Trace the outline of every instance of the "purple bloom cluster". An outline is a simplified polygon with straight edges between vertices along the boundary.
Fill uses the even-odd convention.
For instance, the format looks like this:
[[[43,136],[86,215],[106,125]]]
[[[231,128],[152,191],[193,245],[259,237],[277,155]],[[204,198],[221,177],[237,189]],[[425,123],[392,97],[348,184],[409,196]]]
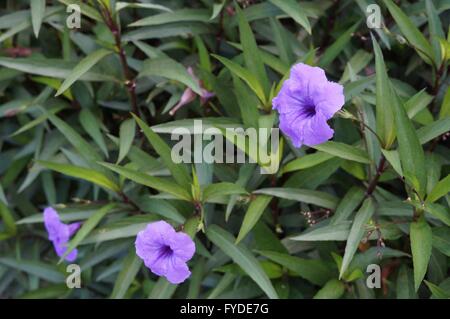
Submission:
[[[137,255],[143,260],[145,265],[154,273],[159,276],[164,276],[170,282],[174,284],[178,284],[183,282],[189,277],[191,273],[186,263],[191,259],[195,252],[195,245],[192,239],[186,234],[182,232],[176,232],[172,226],[163,221],[158,221],[147,225],[145,229],[138,233],[135,243]]]
[[[293,66],[291,70],[290,77],[284,82],[278,95],[273,100],[273,108],[279,112],[280,126],[281,131],[291,139],[294,146],[299,148],[303,145],[312,146],[320,144],[332,138],[334,132],[327,123],[327,120],[331,119],[335,113],[341,109],[345,101],[342,85],[327,80],[324,70],[318,67],[313,67],[300,63]]]
[[[51,207],[47,207],[44,211],[44,224],[47,231],[49,240],[51,240],[54,246],[54,248],[58,256],[63,256],[67,249],[67,243],[69,242],[70,238],[79,228],[81,224],[79,223],[66,224],[62,223],[58,214],[55,209]],[[77,249],[73,249],[65,258],[66,261],[72,262],[76,259],[77,255]]]

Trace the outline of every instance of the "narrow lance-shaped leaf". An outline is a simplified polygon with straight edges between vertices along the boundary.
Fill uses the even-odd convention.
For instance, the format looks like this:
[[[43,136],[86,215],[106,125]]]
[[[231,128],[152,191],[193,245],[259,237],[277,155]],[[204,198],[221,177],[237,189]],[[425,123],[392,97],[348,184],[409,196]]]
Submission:
[[[171,154],[171,150],[167,144],[145,123],[135,115],[133,113],[133,116],[139,126],[143,131],[148,140],[155,150],[161,157],[162,160],[167,167],[171,172],[174,178],[178,184],[186,189],[190,189],[190,185],[192,180],[183,164],[177,164],[173,162]]]
[[[39,35],[39,33],[41,26],[45,13],[46,4],[46,0],[34,0],[30,2],[31,13],[31,17],[32,21],[33,31],[36,37],[36,39]]]
[[[271,196],[264,195],[260,195],[253,199],[248,208],[242,223],[242,225],[235,243],[239,243],[248,233],[255,225],[261,217],[265,209],[270,202],[272,198]]]
[[[238,64],[226,58],[219,56],[213,54],[212,56],[219,60],[223,64],[233,73],[243,80],[254,92],[258,97],[263,104],[267,103],[263,87],[254,74],[253,74]]]
[[[88,181],[114,192],[120,192],[120,187],[116,183],[107,176],[102,173],[92,169],[77,166],[69,164],[64,164],[45,161],[37,161],[37,163],[45,167],[63,174]]]
[[[425,191],[427,178],[425,166],[425,159],[424,152],[412,123],[408,117],[405,109],[395,91],[392,88],[391,93],[395,97],[392,105],[394,113],[395,125],[396,132],[398,143],[398,149],[402,166],[402,170],[405,178],[423,199]]]
[[[410,230],[411,250],[413,259],[414,273],[414,280],[415,290],[417,291],[426,273],[431,255],[432,247],[432,243],[433,239],[431,227],[427,223],[423,215],[419,220],[415,221],[410,224]]]
[[[85,237],[95,228],[107,213],[111,212],[112,209],[116,207],[116,203],[111,203],[105,206],[104,206],[98,210],[85,221],[75,235],[70,241],[67,246],[67,248],[65,252],[61,258],[59,262],[63,261],[66,256],[82,242]]]
[[[428,195],[426,201],[431,203],[434,202],[443,196],[450,193],[450,175],[447,175],[447,176],[438,182],[431,191]]]
[[[366,164],[372,163],[366,151],[356,147],[344,143],[329,141],[319,145],[315,145],[314,148],[318,150],[338,157],[349,160]]]
[[[190,193],[185,190],[175,183],[169,181],[165,179],[160,178],[149,175],[132,169],[108,163],[100,163],[100,164],[121,175],[139,184],[145,185],[147,186],[163,192],[166,192],[186,201],[191,201],[191,197]]]
[[[307,189],[301,189],[282,187],[284,188],[278,187],[280,188],[268,188],[260,189],[254,192],[254,194],[264,194],[286,199],[303,202],[331,209],[335,209],[338,203],[338,199],[334,196],[325,192],[319,191],[315,191]]]
[[[346,46],[347,44],[351,39],[352,35],[360,24],[360,22],[357,22],[357,23],[350,27],[346,32],[339,36],[339,37],[331,46],[327,48],[321,57],[319,62],[319,66],[323,68],[327,67],[339,54]]]
[[[124,298],[131,284],[135,278],[139,270],[142,265],[142,261],[136,254],[134,245],[129,250],[129,251],[123,262],[122,268],[118,275],[114,285],[113,290],[110,297],[112,299],[120,299]]]
[[[271,0],[269,1],[278,7],[303,27],[304,27],[306,31],[310,34],[311,34],[311,26],[303,8],[302,7],[296,0]]]
[[[256,76],[264,89],[265,93],[269,92],[270,87],[269,82],[264,65],[261,58],[257,44],[252,31],[249,24],[246,19],[245,16],[239,6],[236,6],[237,10],[239,24],[240,40],[242,46],[244,57],[245,63],[249,71]]]
[[[212,225],[207,228],[206,234],[208,238],[246,272],[260,287],[267,295],[269,298],[276,299],[278,298],[277,294],[266,274],[261,267],[258,261],[246,247],[240,244],[236,245],[234,237],[226,231],[216,225]]]
[[[116,164],[120,163],[125,157],[128,153],[132,145],[134,139],[136,127],[136,123],[135,123],[134,119],[129,119],[125,121],[120,125],[119,154]]]
[[[178,81],[182,83],[190,88],[199,95],[202,95],[202,93],[199,85],[195,79],[189,74],[187,70],[183,65],[176,61],[166,57],[159,58],[146,60],[140,73],[139,72],[139,77],[146,76],[158,76],[167,78],[171,80]]]
[[[425,37],[404,12],[391,0],[383,0],[386,6],[403,34],[410,44],[411,43],[418,53],[426,63],[431,63],[433,54],[432,53],[432,49],[429,43]]]
[[[376,78],[376,117],[377,133],[384,145],[382,146],[386,149],[389,149],[395,138],[394,117],[392,110],[393,98],[391,95],[391,90],[389,86],[389,82],[386,68],[381,50],[377,42],[373,36],[372,41],[375,54]]]
[[[9,209],[1,199],[0,201],[0,219],[3,223],[5,230],[2,232],[0,232],[0,240],[5,239],[7,238],[15,235],[17,231],[17,229],[14,218],[11,211]]]
[[[340,279],[344,275],[357,249],[359,244],[363,237],[366,231],[365,226],[368,222],[372,216],[375,210],[373,201],[371,198],[367,198],[364,202],[362,206],[356,214],[348,237],[339,277]]]
[[[84,74],[87,72],[102,59],[108,55],[112,53],[112,51],[105,49],[100,49],[93,52],[80,61],[77,65],[68,76],[61,85],[55,96],[58,96],[63,93],[76,81]]]
[[[79,121],[83,128],[91,137],[99,147],[106,156],[108,156],[108,150],[104,138],[100,129],[101,123],[91,111],[87,108],[83,108],[79,115]]]

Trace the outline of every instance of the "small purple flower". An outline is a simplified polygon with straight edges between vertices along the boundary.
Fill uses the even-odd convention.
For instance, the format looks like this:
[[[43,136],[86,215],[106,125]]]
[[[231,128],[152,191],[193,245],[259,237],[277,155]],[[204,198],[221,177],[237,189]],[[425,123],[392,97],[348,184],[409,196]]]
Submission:
[[[138,233],[135,244],[137,255],[143,260],[145,265],[156,275],[166,277],[168,281],[174,284],[178,284],[183,282],[189,277],[191,273],[186,263],[191,259],[195,252],[195,245],[192,239],[186,234],[182,232],[176,232],[174,228],[164,221],[160,221],[148,224],[146,228]]]
[[[54,248],[58,256],[63,256],[66,251],[67,247],[67,243],[69,242],[71,236],[77,231],[81,224],[82,223],[73,223],[67,225],[61,222],[58,213],[51,207],[47,207],[44,211],[44,221],[45,227],[47,231],[49,240],[53,241]],[[65,258],[66,261],[72,262],[76,259],[77,255],[77,249],[73,249]]]
[[[300,147],[304,144],[308,146],[313,146],[324,142],[332,138],[334,132],[327,123],[327,120],[331,119],[335,113],[341,109],[345,101],[342,85],[327,80],[324,70],[318,67],[313,67],[300,63],[293,66],[291,70],[290,77],[284,82],[278,95],[273,100],[273,108],[279,112],[280,126],[281,131],[291,139],[295,147]]]
[[[187,87],[183,93],[178,103],[173,107],[169,113],[172,116],[183,106],[195,100],[195,99],[197,95],[191,88]],[[187,71],[191,76],[199,85],[201,93],[200,98],[200,104],[203,105],[210,99],[215,96],[215,94],[206,90],[203,85],[203,83],[195,74],[192,68],[193,67],[188,67]]]

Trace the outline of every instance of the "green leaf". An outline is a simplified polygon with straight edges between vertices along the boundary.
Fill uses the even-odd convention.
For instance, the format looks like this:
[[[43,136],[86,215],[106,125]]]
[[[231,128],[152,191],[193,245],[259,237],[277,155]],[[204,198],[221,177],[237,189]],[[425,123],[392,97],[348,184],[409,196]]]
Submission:
[[[100,161],[102,158],[100,154],[87,142],[82,138],[80,134],[76,131],[68,124],[55,115],[52,114],[44,109],[40,109],[45,113],[48,118],[66,138],[73,146],[79,153],[82,156],[86,159],[94,169],[96,165],[95,162]]]
[[[417,291],[426,273],[429,261],[431,256],[432,246],[432,232],[431,227],[427,224],[426,220],[422,217],[417,221],[410,223],[410,230],[411,250],[413,258],[415,291]]]
[[[104,139],[100,129],[101,123],[89,109],[83,108],[79,115],[79,121],[84,130],[88,133],[95,142],[106,156],[108,156],[108,150]]]
[[[450,87],[449,87],[446,92],[441,105],[439,113],[439,119],[443,119],[447,117],[450,117]],[[449,49],[450,51],[450,48]]]
[[[178,286],[178,285],[171,284],[168,280],[163,277],[160,277],[151,292],[149,296],[149,299],[167,299],[171,298]]]
[[[235,243],[238,243],[248,234],[258,221],[261,217],[265,209],[270,202],[272,198],[271,196],[261,195],[251,201],[244,218],[237,238]]]
[[[422,203],[416,200],[407,201],[418,210],[424,210],[430,214],[434,217],[440,220],[448,226],[450,226],[450,211],[445,207],[441,205],[436,203],[426,202]]]
[[[301,258],[294,256],[290,256],[290,255],[272,251],[258,251],[258,253],[267,258],[285,267],[289,270],[297,274],[301,277],[307,280],[316,285],[323,285],[326,281],[330,279],[331,275],[330,270],[322,260],[309,259]]]
[[[239,23],[240,41],[242,43],[242,47],[244,56],[245,64],[248,70],[256,77],[266,93],[269,91],[270,87],[269,81],[266,72],[258,47],[251,28],[239,6],[236,6],[237,11],[237,15]]]
[[[149,76],[157,76],[166,78],[171,80],[180,82],[192,89],[196,93],[201,96],[202,94],[200,87],[196,80],[189,74],[187,70],[183,65],[172,59],[165,57],[151,59],[145,61],[141,70],[138,77]]]
[[[100,163],[100,164],[121,175],[139,184],[145,185],[160,191],[169,193],[182,200],[191,201],[191,197],[190,193],[176,184],[166,180],[157,177],[151,176],[141,172],[131,169],[108,163]]]
[[[307,154],[301,157],[295,159],[291,161],[284,166],[282,170],[282,173],[286,173],[288,172],[295,171],[312,167],[322,163],[334,157],[333,156],[333,155],[323,152],[318,152],[311,154]]]
[[[271,0],[269,1],[278,7],[303,27],[304,27],[308,34],[311,34],[311,26],[303,8],[301,4],[294,0]]]
[[[435,202],[436,201],[443,196],[444,196],[450,193],[450,174],[444,178],[437,183],[428,195],[426,201],[426,202],[431,203]]]
[[[133,116],[139,126],[143,131],[148,140],[158,154],[160,155],[162,160],[167,167],[168,168],[179,185],[187,189],[191,184],[192,180],[190,176],[184,166],[179,164],[174,163],[171,156],[171,150],[165,142],[144,122],[135,115],[133,113]]]
[[[36,38],[38,38],[41,26],[45,13],[46,4],[46,0],[33,0],[35,1],[30,1],[31,17],[33,29],[34,35],[35,33]]]
[[[121,2],[117,2],[116,5],[116,11],[119,11],[126,8],[130,8],[147,9],[164,11],[168,12],[172,12],[173,11],[169,8],[158,4],[146,3],[137,3]]]
[[[450,116],[445,118],[444,118],[434,121],[427,125],[423,126],[416,131],[418,137],[421,144],[424,144],[444,134],[449,131],[450,131]]]
[[[243,80],[253,91],[258,97],[263,104],[266,104],[266,99],[263,87],[255,75],[238,64],[226,58],[213,54],[211,55],[218,60],[223,64],[233,73]]]
[[[206,186],[206,187],[203,191],[202,198],[204,202],[208,202],[208,200],[215,199],[213,198],[231,195],[234,195],[247,194],[247,192],[242,186],[232,183],[224,182],[220,182],[222,183],[217,183]]]
[[[433,231],[433,247],[437,249],[444,254],[449,257],[450,257],[450,228],[445,226],[441,227],[437,227],[433,228],[432,233]]]
[[[134,139],[136,127],[136,123],[133,118],[125,121],[120,125],[120,130],[119,151],[119,155],[116,164],[119,164],[125,157],[128,153],[132,145]]]
[[[136,254],[136,250],[133,245],[129,250],[129,251],[123,262],[121,269],[114,284],[113,290],[110,296],[111,299],[120,299],[124,298],[128,289],[135,278],[138,272],[142,265],[142,261]]]
[[[130,24],[129,27],[150,26],[165,24],[174,22],[189,21],[208,22],[210,19],[210,15],[209,10],[203,9],[182,9],[172,12],[167,12],[149,16],[139,20]]]
[[[438,13],[434,5],[432,0],[426,0],[426,6],[425,4],[426,11],[428,18],[429,31],[430,35],[430,40],[432,47],[433,56],[435,64],[439,66],[442,62],[444,57],[441,54],[441,48],[440,43],[438,39],[444,39],[445,35],[442,26]]]
[[[430,64],[432,61],[432,55],[433,57],[432,49],[429,43],[423,34],[413,23],[407,15],[391,0],[384,0],[385,4],[398,26],[402,33],[411,45],[415,48],[417,52],[422,58],[425,62]]]
[[[397,299],[416,299],[417,295],[414,289],[413,274],[410,268],[404,264],[400,266],[400,268],[397,277],[396,287]]]
[[[434,297],[438,299],[449,299],[450,297],[450,293],[449,293],[443,289],[436,285],[430,282],[425,280],[425,283],[428,287]]]
[[[77,178],[89,181],[106,189],[115,192],[120,192],[120,187],[113,181],[107,176],[102,173],[92,169],[76,166],[68,164],[63,164],[45,161],[37,161],[37,163],[45,167],[63,174]]]
[[[286,199],[312,204],[323,207],[331,209],[335,209],[338,203],[338,199],[334,196],[324,192],[319,191],[315,191],[307,189],[303,189],[289,188],[284,187],[282,188],[266,188],[255,191],[254,190],[254,194],[264,194]]]
[[[277,294],[270,281],[258,262],[258,261],[244,245],[240,244],[235,245],[235,238],[226,231],[216,225],[212,225],[207,228],[206,235],[209,239],[245,271],[271,299],[276,299],[278,298]]]
[[[339,299],[345,292],[345,287],[344,283],[336,279],[332,279],[326,283],[314,296],[313,299]]]
[[[19,296],[18,298],[21,299],[56,299],[65,296],[70,293],[70,290],[65,283],[63,284],[54,284],[41,288],[36,289],[25,293]]]
[[[372,199],[368,197],[364,202],[362,206],[356,214],[348,237],[344,255],[342,263],[340,270],[339,279],[343,276],[347,269],[366,231],[365,226],[368,222],[372,216],[375,210],[374,204]]]
[[[413,125],[411,121],[408,117],[406,111],[395,91],[391,91],[394,95],[394,102],[392,105],[394,113],[395,123],[395,128],[398,141],[398,150],[404,176],[411,185],[419,194],[423,198],[425,192],[427,176],[426,173],[424,152],[421,145]]]
[[[18,260],[11,258],[6,257],[2,257],[0,260],[0,265],[2,265],[13,268],[13,269],[25,272],[52,283],[59,283],[64,282],[65,278],[63,274],[57,270],[55,266],[41,262],[22,259]]]
[[[352,35],[356,30],[361,22],[357,22],[346,31],[340,35],[336,41],[330,46],[326,49],[320,59],[319,64],[320,67],[325,68],[333,61],[346,46],[351,39]]]
[[[289,240],[300,241],[343,241],[347,240],[350,230],[350,222],[343,221],[337,224],[333,224],[324,226],[316,227],[312,227],[308,230],[303,233],[303,234],[290,237],[288,236]]]
[[[112,53],[112,50],[102,49],[98,49],[87,56],[81,60],[63,82],[55,95],[58,96],[64,93],[73,83],[79,79],[103,58]]]
[[[312,147],[318,150],[341,158],[349,160],[366,164],[370,164],[371,161],[367,153],[363,150],[350,145],[338,142],[329,141],[322,144],[314,146]]]
[[[365,195],[365,191],[361,188],[356,186],[352,186],[339,203],[333,216],[331,219],[330,224],[335,225],[340,223],[343,221],[347,220],[357,207],[359,206]]]
[[[104,217],[107,214],[116,207],[116,203],[111,203],[104,206],[98,210],[85,221],[82,225],[80,229],[76,232],[75,236],[71,239],[67,245],[67,248],[65,252],[61,257],[59,262],[63,261],[65,257],[83,241],[99,223]]]
[[[57,78],[66,79],[72,72],[75,67],[75,63],[66,61],[59,59],[28,58],[12,58],[0,57],[0,66],[32,74]],[[105,74],[89,71],[83,74],[79,79],[85,81],[105,81],[120,82],[112,76]]]
[[[13,236],[16,234],[17,230],[16,224],[13,216],[12,213],[6,205],[1,199],[0,201],[0,219],[3,223],[5,230],[2,232],[0,232],[0,240],[8,238]]]
[[[373,36],[372,41],[375,55],[376,77],[376,119],[377,129],[376,131],[378,135],[383,142],[383,148],[389,149],[395,139],[394,118],[392,110],[393,99],[391,92],[389,80],[381,49]]]

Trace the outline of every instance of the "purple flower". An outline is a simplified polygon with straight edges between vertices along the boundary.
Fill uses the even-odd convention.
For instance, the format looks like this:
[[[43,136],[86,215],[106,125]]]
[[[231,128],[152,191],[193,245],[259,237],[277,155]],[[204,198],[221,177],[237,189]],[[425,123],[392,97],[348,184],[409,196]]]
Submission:
[[[176,112],[179,109],[183,106],[195,100],[197,94],[190,88],[188,86],[183,93],[178,103],[173,107],[169,113],[169,114],[173,116]],[[198,78],[196,76],[192,68],[193,67],[188,67],[187,71],[191,76],[199,85],[201,93],[200,98],[200,104],[203,105],[211,98],[215,96],[215,94],[206,90],[203,85],[203,82]]]
[[[186,234],[182,232],[176,232],[172,226],[163,221],[160,221],[148,224],[146,228],[138,233],[135,244],[137,255],[143,260],[145,265],[156,275],[166,277],[168,281],[174,284],[178,284],[183,282],[189,277],[191,273],[186,263],[191,259],[195,252],[195,245],[192,239]]]
[[[61,222],[58,213],[51,207],[47,207],[44,211],[44,221],[45,227],[47,231],[49,240],[53,241],[54,248],[58,256],[63,256],[66,251],[69,240],[72,235],[77,231],[81,224],[82,223],[73,223],[67,225]],[[77,249],[73,249],[64,259],[70,262],[75,260],[77,256]]]
[[[300,63],[293,66],[291,70],[290,77],[284,82],[278,95],[273,100],[273,108],[279,112],[280,126],[281,131],[291,139],[295,147],[300,147],[304,144],[310,146],[320,144],[332,138],[334,132],[327,123],[327,120],[331,119],[335,113],[341,109],[344,104],[345,100],[343,92],[343,87],[339,84],[327,80],[324,70],[318,67],[313,67]]]

